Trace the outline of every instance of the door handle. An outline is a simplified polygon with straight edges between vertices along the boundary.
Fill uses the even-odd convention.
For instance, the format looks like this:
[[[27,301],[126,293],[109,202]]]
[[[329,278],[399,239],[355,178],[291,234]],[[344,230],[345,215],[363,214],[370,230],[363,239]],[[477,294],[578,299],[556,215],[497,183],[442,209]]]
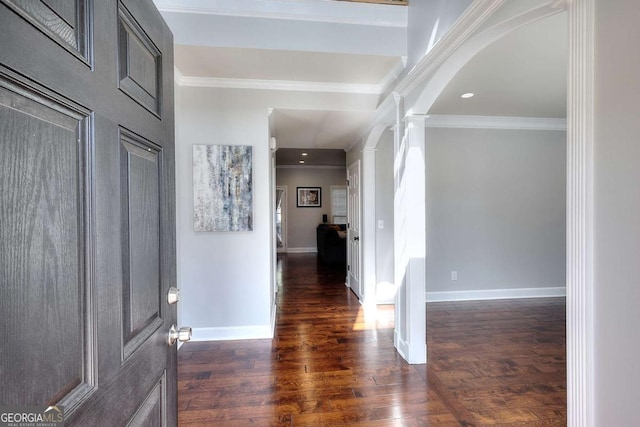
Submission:
[[[168,304],[175,304],[179,301],[180,297],[180,291],[179,289],[174,287],[170,287],[167,294],[167,298]]]
[[[355,241],[359,241],[359,239],[360,241],[359,236],[356,236],[352,239]]]
[[[181,327],[178,331],[174,323],[171,327],[167,336],[167,344],[172,347],[177,341],[184,342],[190,341],[192,334],[192,327]]]

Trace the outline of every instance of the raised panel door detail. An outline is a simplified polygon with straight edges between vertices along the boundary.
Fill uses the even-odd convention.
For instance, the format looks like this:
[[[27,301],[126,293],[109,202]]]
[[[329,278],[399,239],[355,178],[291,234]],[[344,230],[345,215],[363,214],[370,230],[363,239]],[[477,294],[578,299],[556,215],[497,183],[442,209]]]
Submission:
[[[121,147],[121,182],[123,213],[123,264],[124,268],[123,289],[123,358],[126,358],[162,324],[161,314],[160,237],[160,158],[161,152],[158,146],[124,129],[120,129]]]
[[[137,22],[123,5],[119,2],[118,39],[118,58],[119,88],[140,105],[155,115],[160,116],[161,53]]]
[[[92,286],[93,244],[90,231],[90,189],[87,184],[92,168],[90,161],[90,113],[29,82],[5,69],[0,68],[0,140],[0,311],[4,325],[0,330],[0,403],[19,405],[62,404],[71,412],[95,387],[95,338],[89,325],[93,322]]]
[[[91,31],[92,25],[92,0],[0,0],[49,37],[82,61],[90,65],[92,57],[91,53],[92,47],[91,43],[92,37]]]
[[[127,424],[127,427],[139,427],[143,426],[154,427],[162,427],[166,426],[164,414],[166,405],[166,371],[157,383],[153,388],[147,397],[131,419]]]

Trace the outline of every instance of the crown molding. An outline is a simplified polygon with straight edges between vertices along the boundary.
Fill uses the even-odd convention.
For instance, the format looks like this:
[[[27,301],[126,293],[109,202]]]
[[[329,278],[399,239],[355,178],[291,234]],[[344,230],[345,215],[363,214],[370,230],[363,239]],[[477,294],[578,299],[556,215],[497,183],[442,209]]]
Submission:
[[[154,0],[156,7],[162,12],[204,14],[256,18],[308,21],[344,24],[406,28],[408,21],[408,8],[395,5],[357,3],[322,0],[245,0],[241,2],[236,0]]]
[[[567,127],[567,121],[563,118],[545,118],[523,117],[492,116],[452,115],[425,115],[425,127],[430,128],[458,128],[481,129],[545,130],[560,131],[566,131]]]
[[[244,89],[271,90],[311,92],[344,93],[379,95],[383,92],[383,87],[378,84],[358,84],[327,82],[315,82],[272,80],[246,79],[223,78],[195,77],[185,76],[181,75],[179,79],[176,80],[180,86]]]

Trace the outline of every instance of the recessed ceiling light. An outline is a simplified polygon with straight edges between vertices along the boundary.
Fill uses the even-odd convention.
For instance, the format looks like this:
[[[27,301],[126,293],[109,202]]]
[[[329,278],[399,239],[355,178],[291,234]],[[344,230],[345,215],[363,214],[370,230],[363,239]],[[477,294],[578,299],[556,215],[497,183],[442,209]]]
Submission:
[[[309,154],[305,152],[304,152],[300,154],[303,156],[307,156]]]
[[[304,164],[306,162],[304,160],[300,160],[299,162],[300,164]]]
[[[470,98],[474,96],[474,93],[468,92],[463,94],[462,93],[461,98],[466,99]]]

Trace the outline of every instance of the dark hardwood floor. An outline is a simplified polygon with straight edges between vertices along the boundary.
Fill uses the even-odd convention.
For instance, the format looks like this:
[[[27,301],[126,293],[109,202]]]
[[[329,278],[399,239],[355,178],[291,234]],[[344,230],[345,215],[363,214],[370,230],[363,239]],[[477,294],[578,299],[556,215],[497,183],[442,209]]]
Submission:
[[[260,340],[186,343],[179,351],[179,426],[315,426],[338,425],[361,426],[557,426],[566,424],[565,298],[428,304],[428,341],[429,365],[408,365],[395,351],[393,345],[393,306],[379,306],[375,313],[364,313],[357,299],[344,284],[344,271],[340,268],[328,268],[317,262],[315,255],[289,255],[279,258],[280,279],[276,336],[273,340]]]

